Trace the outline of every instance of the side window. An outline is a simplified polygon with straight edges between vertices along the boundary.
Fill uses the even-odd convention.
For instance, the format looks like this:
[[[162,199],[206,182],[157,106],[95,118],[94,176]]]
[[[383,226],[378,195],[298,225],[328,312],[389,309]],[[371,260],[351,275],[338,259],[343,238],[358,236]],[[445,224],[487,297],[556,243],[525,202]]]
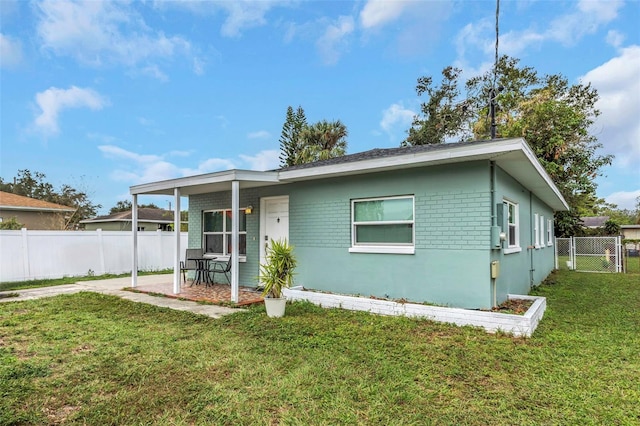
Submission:
[[[539,220],[540,226],[539,232],[540,236],[539,238],[540,242],[540,247],[543,248],[545,247],[545,242],[544,225],[545,223],[544,216],[540,216],[540,222]]]
[[[553,222],[550,218],[547,223],[547,244],[548,246],[552,246],[553,244]]]
[[[536,212],[536,214],[534,214],[533,226],[534,228],[533,232],[534,236],[534,244],[535,248],[540,248],[540,240],[539,235],[540,237],[539,228],[539,216]]]
[[[520,250],[519,231],[519,211],[518,204],[508,200],[503,200],[507,215],[507,248],[504,253],[514,252]]]

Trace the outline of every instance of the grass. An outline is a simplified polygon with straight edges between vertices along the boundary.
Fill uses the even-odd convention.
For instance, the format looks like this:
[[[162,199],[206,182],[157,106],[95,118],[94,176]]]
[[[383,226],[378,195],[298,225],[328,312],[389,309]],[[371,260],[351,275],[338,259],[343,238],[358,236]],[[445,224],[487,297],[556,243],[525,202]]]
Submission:
[[[613,267],[604,263],[602,258],[589,256],[578,256],[576,260],[576,265],[578,270],[587,271],[608,272],[612,272]],[[626,273],[636,274],[640,273],[640,257],[625,257],[623,261]],[[570,260],[569,256],[558,256],[558,268],[561,270],[568,270],[567,261]]]
[[[218,425],[307,424],[468,424],[472,425],[605,424],[627,425],[640,423],[640,315],[640,274],[591,274],[566,271],[555,274],[534,292],[549,299],[546,315],[532,338],[520,339],[500,334],[492,335],[471,327],[458,327],[421,320],[376,316],[361,312],[322,309],[307,303],[290,304],[283,319],[268,319],[261,306],[217,320],[92,293],[82,293],[32,301],[0,303],[0,425],[13,424],[214,424]]]
[[[0,291],[19,290],[21,289],[36,288],[72,284],[83,281],[90,281],[124,277],[130,276],[132,273],[126,273],[124,274],[114,274],[92,275],[83,276],[67,277],[52,279],[44,279],[10,282],[0,282]],[[139,271],[137,275],[145,275],[166,274],[173,273],[173,269],[164,269],[166,270],[154,271]]]

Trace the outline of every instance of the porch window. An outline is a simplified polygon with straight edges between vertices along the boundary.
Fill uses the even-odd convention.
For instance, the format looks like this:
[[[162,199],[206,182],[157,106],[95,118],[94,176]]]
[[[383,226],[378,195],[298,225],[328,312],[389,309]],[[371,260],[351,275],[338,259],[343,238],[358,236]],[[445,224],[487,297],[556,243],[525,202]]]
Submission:
[[[397,197],[373,198],[368,199],[352,200],[352,243],[351,252],[396,253],[410,254],[414,252],[414,196],[399,196]]]
[[[230,255],[232,250],[231,244],[232,218],[232,209],[203,211],[203,245],[205,254],[214,254],[224,256]],[[245,210],[241,208],[239,220],[239,255],[246,256],[246,219]]]
[[[507,237],[508,247],[503,251],[506,253],[512,253],[521,250],[520,246],[519,235],[519,213],[518,204],[507,200],[503,200],[503,203],[506,209],[507,213],[507,219],[508,233]]]

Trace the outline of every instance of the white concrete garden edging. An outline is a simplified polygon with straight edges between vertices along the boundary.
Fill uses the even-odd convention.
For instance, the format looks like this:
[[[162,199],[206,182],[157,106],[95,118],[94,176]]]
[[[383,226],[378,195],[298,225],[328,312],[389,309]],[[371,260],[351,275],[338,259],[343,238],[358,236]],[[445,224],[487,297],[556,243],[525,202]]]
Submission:
[[[468,325],[482,327],[488,332],[502,331],[518,337],[523,336],[527,337],[531,336],[542,318],[546,307],[546,298],[537,296],[513,295],[509,294],[508,299],[517,299],[534,300],[533,304],[524,315],[520,315],[433,306],[409,303],[401,303],[392,301],[309,291],[304,290],[302,286],[287,289],[283,289],[283,293],[289,301],[305,300],[325,308],[338,308],[370,312],[375,314],[414,317],[423,318],[435,321],[455,324],[461,326]]]

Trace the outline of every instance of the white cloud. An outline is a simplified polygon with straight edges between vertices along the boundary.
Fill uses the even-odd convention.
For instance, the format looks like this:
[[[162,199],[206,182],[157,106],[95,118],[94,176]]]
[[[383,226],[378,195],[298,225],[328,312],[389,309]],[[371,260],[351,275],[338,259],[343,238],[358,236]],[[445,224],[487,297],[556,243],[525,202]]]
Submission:
[[[207,173],[228,170],[236,168],[235,163],[229,159],[215,158],[210,158],[198,164],[197,169],[183,169],[183,176]]]
[[[362,27],[366,29],[383,26],[388,23],[400,17],[406,8],[412,3],[404,0],[368,0],[360,13],[360,20]]]
[[[112,145],[102,145],[98,148],[106,158],[114,159],[118,164],[116,169],[111,174],[112,180],[128,182],[132,184],[144,183],[213,172],[237,168],[235,163],[229,159],[213,158],[200,162],[196,168],[182,168],[169,161],[167,157],[188,157],[191,152],[179,151],[173,151],[167,154],[140,154]]]
[[[198,15],[213,15],[221,11],[226,14],[220,30],[221,35],[228,37],[240,37],[246,29],[262,26],[267,24],[266,14],[273,8],[282,5],[287,5],[291,3],[290,1],[264,0],[260,1],[250,0],[237,0],[231,1],[227,0],[207,1],[179,0],[163,1],[155,0],[155,6],[160,8],[165,7],[177,7]]]
[[[609,30],[607,34],[606,39],[607,43],[614,47],[618,48],[621,47],[624,42],[625,38],[625,36],[619,32],[614,30]]]
[[[342,53],[348,49],[348,42],[347,37],[352,34],[355,28],[353,17],[349,16],[340,16],[336,21],[329,24],[326,28],[323,35],[317,40],[316,45],[325,64],[332,65],[338,61]]]
[[[575,44],[577,41],[586,35],[595,33],[600,26],[610,22],[617,17],[618,11],[623,5],[623,2],[619,0],[604,0],[600,1],[588,0],[581,0],[577,5],[577,9],[573,12],[559,17],[552,22],[549,28],[544,35],[545,39],[556,41],[568,46]]]
[[[0,33],[0,68],[11,68],[15,67],[21,63],[23,59],[22,47],[20,41],[13,38]]]
[[[250,139],[266,139],[270,137],[271,136],[269,132],[265,130],[261,130],[259,131],[251,132],[246,136]]]
[[[265,150],[260,152],[254,156],[242,155],[241,153],[240,157],[243,161],[249,164],[249,169],[262,171],[267,170],[271,170],[275,169],[279,167],[279,151],[275,150]]]
[[[146,164],[150,164],[161,161],[163,157],[156,155],[143,155],[135,153],[113,145],[102,145],[97,148],[102,152],[108,157],[113,158],[120,158],[132,161],[138,164],[142,165]]]
[[[227,11],[228,16],[221,28],[221,35],[229,37],[237,37],[241,35],[241,31],[245,29],[264,25],[266,23],[265,14],[274,6],[274,2],[258,1],[249,1],[238,0],[234,1],[223,1],[216,4]]]
[[[616,154],[615,165],[623,167],[635,168],[635,174],[640,183],[640,169],[637,163],[640,153],[640,101],[640,46],[634,45],[621,50],[619,55],[584,75],[581,80],[585,83],[589,82],[597,89],[599,96],[597,107],[602,113],[597,119],[592,130],[604,146],[605,152]]]
[[[586,35],[595,33],[600,27],[610,22],[616,18],[619,10],[623,5],[622,1],[614,0],[597,1],[591,0],[583,0],[575,4],[574,10],[558,17],[549,23],[546,28],[538,29],[542,24],[533,22],[531,27],[520,30],[505,32],[500,35],[499,44],[501,53],[516,57],[533,46],[538,48],[544,43],[553,42],[571,46],[575,44]],[[492,54],[495,48],[495,24],[493,19],[485,18],[475,23],[470,23],[459,31],[456,42],[459,62],[465,62],[464,57],[468,49],[478,50],[484,54]]]
[[[203,60],[197,57],[194,57],[193,62],[193,72],[197,75],[202,76],[200,75],[204,75],[204,68],[205,64]]]
[[[639,196],[640,198],[640,189],[633,191],[622,191],[613,193],[605,197],[606,202],[616,204],[618,208],[623,209],[634,210],[636,207],[636,201]]]
[[[140,70],[140,74],[155,78],[156,79],[163,82],[167,82],[169,81],[169,77],[163,72],[160,69],[157,65],[156,66],[155,64],[144,67]]]
[[[35,119],[35,127],[46,135],[52,135],[59,133],[58,116],[64,109],[75,108],[89,108],[93,110],[99,110],[109,103],[102,96],[93,90],[88,88],[80,88],[73,86],[68,89],[63,89],[52,87],[42,92],[36,94],[36,102],[42,112]]]
[[[162,79],[167,78],[152,61],[171,58],[179,54],[189,57],[193,56],[190,42],[179,36],[167,36],[161,31],[153,31],[144,21],[142,17],[131,4],[119,2],[95,1],[51,1],[47,0],[38,4],[39,21],[37,27],[37,32],[41,40],[43,49],[53,52],[58,55],[70,56],[82,63],[93,66],[102,66],[120,64],[130,67],[141,67],[144,74]]]
[[[393,133],[398,131],[398,129],[405,131],[410,127],[414,117],[417,113],[404,107],[402,103],[394,103],[383,111],[383,116],[379,126],[390,136],[393,136]]]
[[[93,133],[88,133],[87,136],[88,138],[93,140],[97,140],[103,143],[111,143],[116,142],[117,138],[113,136],[99,133],[91,132]]]

